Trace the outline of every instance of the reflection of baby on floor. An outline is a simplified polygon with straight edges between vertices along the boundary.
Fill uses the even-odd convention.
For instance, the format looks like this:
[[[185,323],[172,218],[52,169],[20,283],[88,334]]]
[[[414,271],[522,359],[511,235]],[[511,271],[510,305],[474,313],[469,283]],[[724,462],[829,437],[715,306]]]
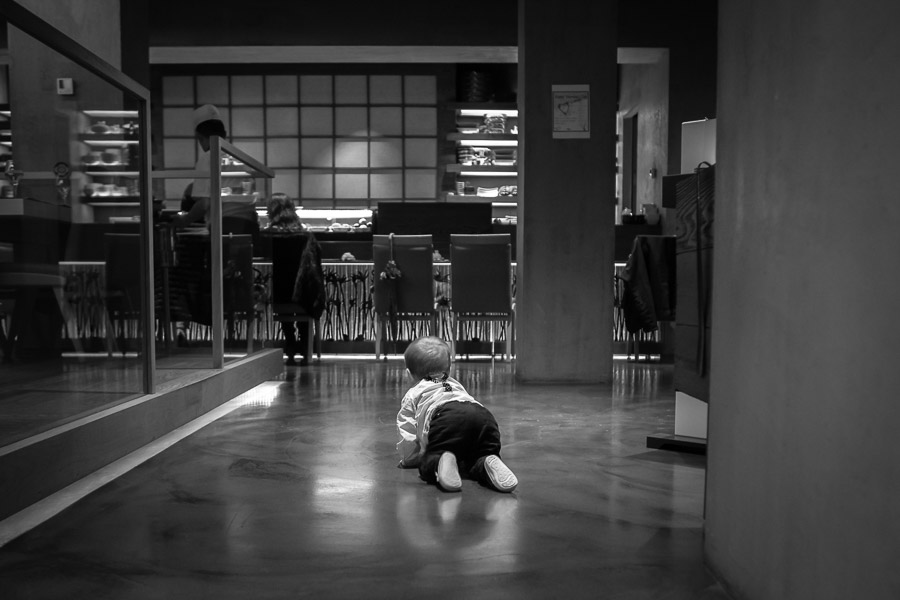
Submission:
[[[484,485],[501,492],[512,492],[518,484],[517,478],[500,458],[500,431],[494,416],[479,402],[472,397],[457,380],[449,377],[451,362],[449,345],[438,337],[423,337],[412,342],[404,354],[407,371],[417,382],[403,397],[397,419],[397,426],[400,439],[397,448],[401,458],[400,466],[406,468],[418,467],[420,478],[429,483],[435,483],[444,491],[461,491],[460,471]]]

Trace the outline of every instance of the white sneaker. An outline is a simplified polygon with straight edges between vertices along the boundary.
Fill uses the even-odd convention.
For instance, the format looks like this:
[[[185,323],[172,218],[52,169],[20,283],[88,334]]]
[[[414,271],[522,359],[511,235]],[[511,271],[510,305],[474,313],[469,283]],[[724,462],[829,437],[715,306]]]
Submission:
[[[507,493],[512,491],[517,487],[518,481],[515,475],[503,462],[497,455],[488,455],[484,461],[484,468],[493,487],[498,491]]]
[[[462,484],[455,455],[451,452],[444,452],[440,457],[436,474],[439,487],[445,491],[450,492],[460,491]]]

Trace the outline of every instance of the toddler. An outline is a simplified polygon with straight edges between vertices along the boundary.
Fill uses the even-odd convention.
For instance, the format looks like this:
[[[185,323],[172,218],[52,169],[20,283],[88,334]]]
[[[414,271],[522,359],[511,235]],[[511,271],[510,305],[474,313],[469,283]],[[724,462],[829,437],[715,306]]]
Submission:
[[[417,383],[404,395],[397,418],[397,426],[400,439],[397,446],[401,459],[399,466],[403,468],[418,468],[420,477],[426,482],[435,484],[444,491],[453,492],[461,490],[460,470],[482,484],[501,492],[512,492],[518,484],[516,477],[500,458],[500,432],[494,416],[469,394],[459,382],[449,376],[451,361],[449,346],[442,339],[428,336],[413,341],[404,354],[407,371]]]

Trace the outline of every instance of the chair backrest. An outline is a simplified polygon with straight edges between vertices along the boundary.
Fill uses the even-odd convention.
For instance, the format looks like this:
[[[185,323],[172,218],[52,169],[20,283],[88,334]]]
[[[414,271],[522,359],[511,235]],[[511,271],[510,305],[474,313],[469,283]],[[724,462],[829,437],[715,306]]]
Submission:
[[[433,313],[435,298],[434,289],[433,250],[432,235],[373,235],[374,285],[374,304],[376,313],[383,315],[391,311],[391,287],[395,286],[398,313]],[[379,277],[392,255],[401,273],[401,277],[391,282],[383,280]]]
[[[454,312],[463,313],[510,313],[512,301],[511,280],[511,236],[507,234],[484,234],[480,235],[454,234],[451,238],[450,248],[451,268],[451,307]]]
[[[302,255],[308,240],[308,235],[304,233],[271,234],[272,254],[272,302],[280,304],[291,303],[296,279],[298,272]]]
[[[254,275],[252,262],[253,256],[253,246],[251,234],[223,236],[223,305],[226,313],[238,312],[243,313],[251,313],[254,309],[254,297],[253,293]]]
[[[141,306],[141,297],[140,238],[139,234],[120,234],[106,233],[104,239],[105,273],[108,305],[114,310],[139,311]]]

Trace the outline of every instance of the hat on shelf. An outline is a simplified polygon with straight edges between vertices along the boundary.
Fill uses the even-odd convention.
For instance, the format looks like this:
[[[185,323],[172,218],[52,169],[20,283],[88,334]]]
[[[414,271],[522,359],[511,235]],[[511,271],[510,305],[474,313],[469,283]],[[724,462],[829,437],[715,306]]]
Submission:
[[[221,121],[219,110],[212,104],[204,104],[193,111],[193,123],[195,128],[202,123],[207,121],[214,120]]]

